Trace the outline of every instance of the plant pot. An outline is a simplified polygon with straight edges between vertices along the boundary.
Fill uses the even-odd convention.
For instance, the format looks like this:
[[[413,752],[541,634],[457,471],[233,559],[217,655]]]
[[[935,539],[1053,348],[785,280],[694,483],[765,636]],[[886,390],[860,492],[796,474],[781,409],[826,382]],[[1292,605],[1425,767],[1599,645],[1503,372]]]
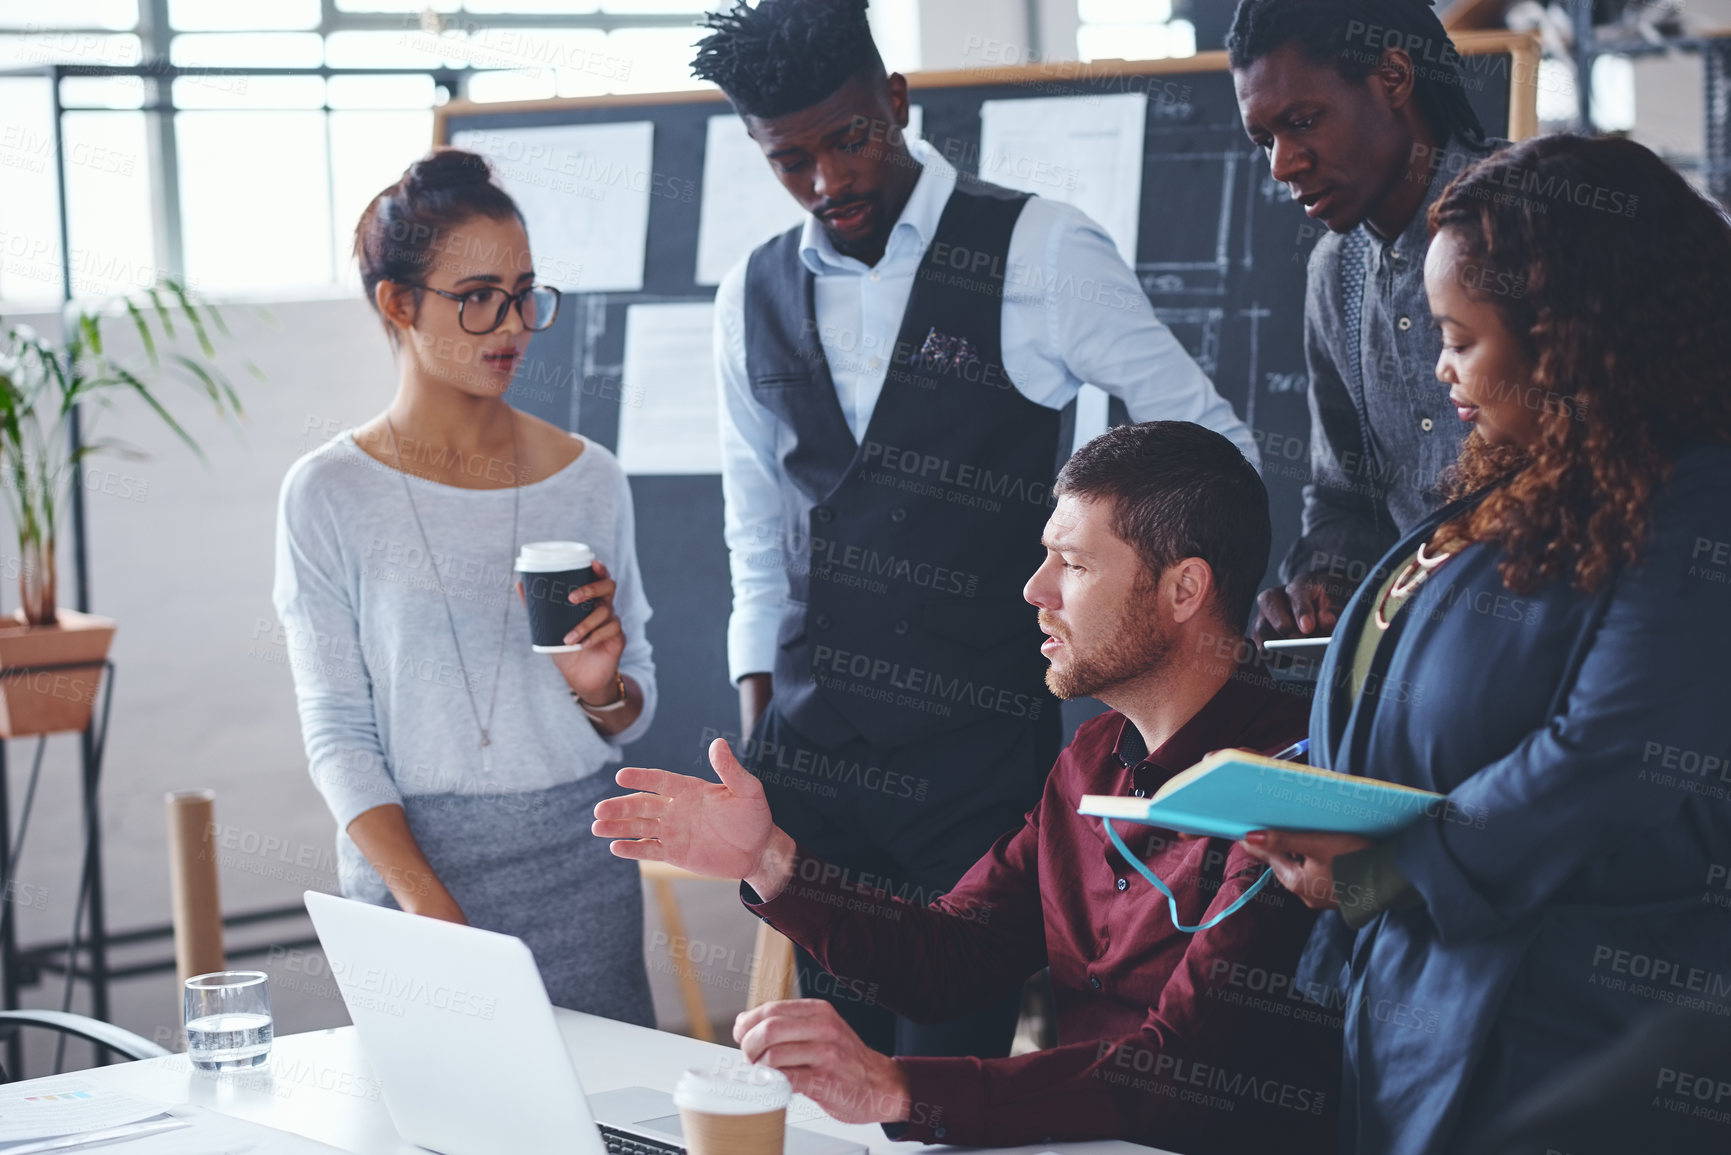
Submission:
[[[57,607],[57,625],[32,627],[15,614],[0,616],[0,738],[83,730],[89,724],[100,685],[103,665],[118,624],[114,619]],[[29,666],[33,673],[13,673]],[[63,667],[52,669],[34,669],[46,666]]]

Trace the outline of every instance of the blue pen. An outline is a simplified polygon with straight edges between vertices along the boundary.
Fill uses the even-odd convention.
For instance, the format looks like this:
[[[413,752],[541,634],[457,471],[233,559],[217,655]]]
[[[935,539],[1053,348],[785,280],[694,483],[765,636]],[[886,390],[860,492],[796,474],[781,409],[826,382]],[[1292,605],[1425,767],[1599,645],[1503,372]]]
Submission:
[[[1271,757],[1277,760],[1291,760],[1307,755],[1310,744],[1308,738],[1298,741]]]

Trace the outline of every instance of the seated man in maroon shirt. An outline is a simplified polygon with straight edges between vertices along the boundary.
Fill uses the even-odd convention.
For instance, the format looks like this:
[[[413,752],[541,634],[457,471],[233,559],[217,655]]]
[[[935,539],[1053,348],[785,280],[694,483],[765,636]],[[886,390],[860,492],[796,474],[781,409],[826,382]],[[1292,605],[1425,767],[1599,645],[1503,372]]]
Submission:
[[[1076,813],[1082,794],[1151,795],[1164,781],[1219,747],[1278,752],[1307,733],[1307,702],[1277,689],[1250,659],[1242,634],[1271,547],[1266,492],[1255,471],[1225,437],[1191,423],[1157,422],[1117,428],[1084,446],[1062,471],[1043,541],[1048,554],[1025,588],[1047,635],[1048,683],[1061,698],[1095,696],[1113,709],[1083,724],[1057,761],[1040,802],[941,898],[925,907],[884,895],[868,880],[810,857],[774,824],[761,787],[719,739],[709,750],[720,784],[652,769],[622,768],[617,782],[640,792],[598,803],[593,829],[620,857],[661,859],[706,875],[742,878],[748,907],[810,952],[842,985],[916,1020],[950,1019],[1002,998],[1048,965],[1056,998],[1060,1045],[1009,1059],[887,1057],[864,1045],[826,1000],[806,999],[765,1004],[740,1016],[733,1031],[747,1059],[775,1066],[840,1121],[884,1123],[892,1138],[991,1146],[1104,1138],[1130,1139],[1187,1153],[1334,1152],[1339,1071],[1339,1007],[1313,1004],[1291,980],[1314,915],[1274,883],[1217,925],[1186,934],[1233,905],[1264,871],[1234,843],[1130,826],[1127,843],[1177,895],[1173,905],[1114,850],[1099,820]]]

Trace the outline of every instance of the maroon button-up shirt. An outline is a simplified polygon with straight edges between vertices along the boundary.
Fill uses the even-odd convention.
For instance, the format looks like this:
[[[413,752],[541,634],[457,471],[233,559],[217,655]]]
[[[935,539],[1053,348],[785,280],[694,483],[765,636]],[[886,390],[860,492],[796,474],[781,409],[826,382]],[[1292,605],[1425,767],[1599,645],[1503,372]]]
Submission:
[[[892,1138],[996,1146],[1106,1138],[1128,1139],[1189,1153],[1334,1152],[1340,1067],[1340,1015],[1306,1000],[1292,978],[1315,915],[1273,881],[1257,897],[1213,928],[1188,935],[1174,928],[1167,900],[1112,848],[1099,820],[1076,813],[1082,794],[1146,795],[1212,750],[1236,746],[1272,754],[1306,735],[1309,703],[1275,687],[1258,667],[1246,665],[1160,749],[1147,753],[1137,729],[1121,714],[1110,711],[1082,725],[1050,774],[1042,800],[941,898],[926,908],[889,897],[865,879],[800,852],[792,882],[778,897],[748,907],[813,954],[841,982],[910,1019],[938,1022],[989,1006],[1049,964],[1056,998],[1059,1046],[1012,1058],[900,1058],[911,1087],[911,1123]],[[1181,839],[1172,832],[1125,823],[1124,840],[1175,893],[1179,921],[1196,926],[1240,897],[1264,869],[1227,839]]]

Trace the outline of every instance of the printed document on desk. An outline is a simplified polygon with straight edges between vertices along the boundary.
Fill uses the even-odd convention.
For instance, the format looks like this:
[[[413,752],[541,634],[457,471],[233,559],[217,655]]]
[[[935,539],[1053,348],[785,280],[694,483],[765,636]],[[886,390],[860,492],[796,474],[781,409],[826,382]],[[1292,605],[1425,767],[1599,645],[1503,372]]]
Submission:
[[[69,1149],[131,1135],[144,1135],[186,1126],[166,1112],[165,1105],[129,1097],[76,1079],[54,1079],[14,1084],[0,1090],[0,1155],[29,1155],[34,1152]]]
[[[215,1155],[348,1155],[340,1150],[293,1133],[234,1118],[197,1106],[185,1105],[172,1108],[173,1113],[189,1125],[186,1129],[95,1149],[94,1155]]]
[[[239,1120],[189,1104],[173,1105],[128,1096],[96,1085],[73,1075],[26,1081],[0,1089],[0,1155],[33,1155],[92,1151],[122,1155],[343,1155],[336,1149],[290,1133]]]

